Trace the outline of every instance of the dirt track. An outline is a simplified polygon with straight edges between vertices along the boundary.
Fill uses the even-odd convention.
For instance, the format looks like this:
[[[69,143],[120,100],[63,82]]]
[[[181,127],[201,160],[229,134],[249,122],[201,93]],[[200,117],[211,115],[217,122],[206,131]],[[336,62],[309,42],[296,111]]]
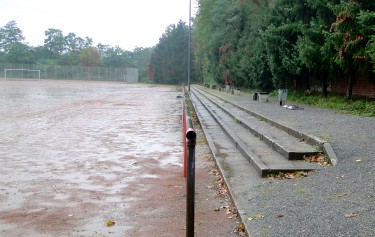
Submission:
[[[0,205],[0,236],[185,236],[185,180],[182,175],[181,101],[175,97],[181,93],[172,87],[154,87],[105,82],[47,81],[12,81],[0,80]],[[199,236],[229,236],[236,220],[229,220],[223,212],[212,211],[215,207],[227,205],[222,199],[218,198],[214,191],[206,193],[207,185],[213,182],[214,177],[209,177],[208,173],[211,164],[203,161],[198,166],[197,173],[206,179],[202,186],[197,185],[198,210],[196,225],[197,233],[206,233]],[[106,226],[107,221],[114,221],[115,225],[111,227]]]

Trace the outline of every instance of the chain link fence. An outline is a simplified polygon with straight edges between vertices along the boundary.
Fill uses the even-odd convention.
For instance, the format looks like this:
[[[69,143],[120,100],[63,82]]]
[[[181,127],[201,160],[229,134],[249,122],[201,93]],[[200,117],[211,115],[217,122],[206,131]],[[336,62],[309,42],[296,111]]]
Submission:
[[[34,70],[40,70],[40,79],[59,79],[82,80],[91,80],[114,81],[127,81],[127,78],[132,77],[131,82],[138,82],[138,69],[134,68],[129,68],[123,67],[119,68],[111,67],[101,67],[79,66],[48,65],[20,64],[14,64],[4,63],[0,65],[0,77],[3,78],[6,76],[6,78],[24,78],[39,79],[39,75]],[[19,69],[17,70],[8,70],[5,74],[5,69]]]

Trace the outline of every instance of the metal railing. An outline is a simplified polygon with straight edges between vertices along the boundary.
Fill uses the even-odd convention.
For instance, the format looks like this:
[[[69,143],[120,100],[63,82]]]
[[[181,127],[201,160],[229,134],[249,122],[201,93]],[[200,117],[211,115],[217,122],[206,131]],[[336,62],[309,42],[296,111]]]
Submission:
[[[183,101],[183,113],[184,149],[184,175],[187,181],[187,187],[186,210],[186,237],[194,237],[194,230],[195,208],[195,153],[196,139],[197,135],[193,128],[193,123],[191,117],[189,104],[187,102],[188,92],[184,92]]]

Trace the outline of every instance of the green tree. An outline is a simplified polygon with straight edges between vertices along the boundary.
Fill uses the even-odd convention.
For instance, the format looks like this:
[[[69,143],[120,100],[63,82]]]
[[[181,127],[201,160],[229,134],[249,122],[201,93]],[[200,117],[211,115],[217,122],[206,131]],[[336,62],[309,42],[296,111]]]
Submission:
[[[17,25],[16,21],[13,20],[8,22],[5,26],[0,28],[0,52],[7,53],[13,45],[14,44],[20,44],[25,39],[23,35],[22,36],[22,31]]]
[[[149,66],[149,75],[152,76],[152,80],[157,83],[170,84],[178,84],[186,82],[187,76],[188,42],[188,38],[189,28],[184,22],[180,21],[176,25],[172,25],[168,26],[166,31],[159,40],[159,43],[155,47],[152,53]]]
[[[270,8],[265,23],[268,26],[262,35],[265,42],[265,46],[267,51],[267,59],[272,75],[273,83],[276,88],[287,88],[302,80],[307,80],[307,69],[305,64],[301,60],[299,53],[298,42],[303,36],[304,30],[310,25],[315,13],[308,5],[306,0],[279,0]]]
[[[59,56],[64,52],[65,48],[65,40],[62,31],[58,29],[49,28],[49,29],[45,31],[45,35],[46,37],[44,41],[44,46],[52,53],[53,57],[57,58]]]
[[[367,62],[371,62],[374,73],[375,71],[375,20],[375,11],[363,10],[359,13],[358,20],[359,22],[363,27],[361,31],[362,35],[367,35],[369,40],[365,48],[365,57],[368,56],[367,61]]]
[[[147,78],[147,74],[148,66],[152,52],[152,48],[148,48],[136,47],[133,51],[132,53],[133,57],[132,56],[134,68],[135,67],[139,69],[139,77],[142,79],[140,80],[144,80]]]
[[[33,48],[25,44],[21,43],[12,43],[10,47],[5,55],[5,61],[11,63],[30,64],[36,63],[35,62],[34,52]]]
[[[100,55],[98,51],[95,47],[87,47],[82,50],[80,56],[80,61],[82,66],[98,66],[101,64],[101,60]]]
[[[374,15],[375,7],[375,2],[370,0],[355,1],[353,0],[342,0],[339,4],[330,6],[336,15],[336,19],[332,24],[329,35],[327,33],[327,41],[333,45],[337,53],[334,58],[334,62],[341,67],[344,72],[347,79],[347,87],[346,96],[348,99],[352,97],[352,91],[355,78],[355,73],[359,70],[366,68],[370,59],[366,57],[366,53],[371,52],[371,39],[374,33],[374,23],[375,19]]]
[[[133,67],[132,56],[131,52],[123,50],[118,46],[114,46],[116,47],[109,47],[103,52],[102,53],[102,62],[104,66],[123,67]]]
[[[312,75],[322,83],[322,90],[324,95],[327,96],[328,91],[327,90],[328,82],[332,79],[335,68],[334,64],[332,62],[332,58],[335,52],[331,44],[325,40],[325,33],[329,30],[331,23],[335,18],[334,14],[327,4],[328,0],[318,0],[316,1],[306,1],[305,3],[309,10],[311,18],[302,26],[302,34],[297,41],[296,46],[298,53],[298,57],[302,65],[306,68],[308,76]],[[309,80],[306,76],[305,79],[305,84],[307,89],[310,89]],[[331,1],[332,4],[335,4],[335,1]]]
[[[80,51],[69,51],[64,53],[60,56],[59,56],[57,60],[56,59],[57,64],[62,65],[80,65],[81,60],[80,58],[81,54]]]
[[[75,33],[69,33],[68,35],[64,36],[64,50],[70,52],[76,52],[81,50],[86,46],[85,44],[85,40],[80,37],[77,37]]]
[[[240,8],[236,0],[202,0],[198,2],[199,6],[199,10],[197,14],[195,22],[196,40],[196,49],[195,53],[196,57],[201,64],[204,81],[213,81],[220,84],[227,83],[234,83],[236,74],[236,72],[232,66],[236,64],[236,57],[235,52],[238,42],[238,40],[243,30],[243,16],[241,13]]]
[[[235,66],[238,74],[237,80],[237,84],[247,87],[253,88],[264,91],[268,91],[273,89],[272,78],[271,72],[267,60],[267,53],[265,45],[265,42],[262,37],[262,33],[266,28],[265,23],[265,16],[269,6],[268,1],[261,1],[263,2],[243,0],[239,2],[241,11],[243,16],[243,32],[240,39],[235,53],[238,58],[238,62]]]

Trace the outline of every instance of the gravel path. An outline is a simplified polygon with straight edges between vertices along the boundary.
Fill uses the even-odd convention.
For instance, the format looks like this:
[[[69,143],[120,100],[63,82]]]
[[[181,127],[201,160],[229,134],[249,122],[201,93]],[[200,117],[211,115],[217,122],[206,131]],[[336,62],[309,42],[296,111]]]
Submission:
[[[208,90],[231,102],[247,108],[247,109],[279,123],[311,135],[314,135],[330,142],[338,158],[337,166],[323,168],[322,170],[302,179],[281,180],[275,179],[264,179],[256,189],[252,188],[244,196],[248,196],[251,200],[249,208],[256,214],[262,217],[249,220],[253,224],[250,233],[256,236],[375,236],[375,177],[374,173],[375,167],[375,118],[364,117],[348,115],[305,105],[300,105],[305,110],[289,110],[279,106],[277,101],[263,102],[253,101],[250,95],[233,95],[215,90]]]

